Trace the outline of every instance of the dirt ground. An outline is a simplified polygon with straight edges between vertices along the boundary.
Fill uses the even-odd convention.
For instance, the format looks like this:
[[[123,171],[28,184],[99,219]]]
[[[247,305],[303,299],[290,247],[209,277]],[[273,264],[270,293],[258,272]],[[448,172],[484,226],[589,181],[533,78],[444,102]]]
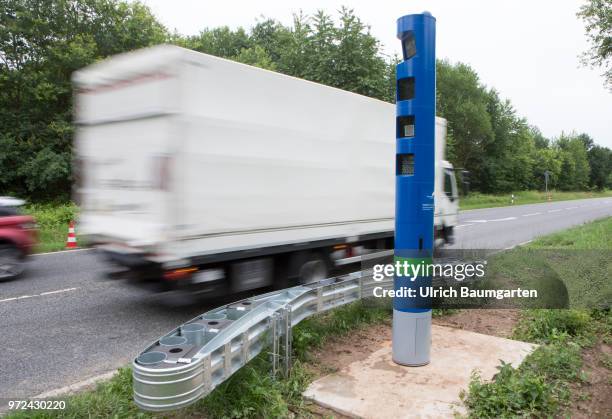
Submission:
[[[564,413],[563,417],[581,418],[612,417],[612,373],[604,364],[604,359],[607,355],[608,362],[612,362],[612,350],[610,345],[600,343],[592,348],[583,351],[584,365],[583,370],[588,378],[586,383],[574,385],[572,391],[574,400],[568,412]],[[363,360],[391,339],[391,322],[363,327],[351,333],[350,338],[344,337],[330,339],[322,348],[313,351],[311,369],[316,377],[336,372],[343,366],[355,361]],[[520,314],[520,310],[463,310],[457,313],[432,319],[434,324],[466,330],[500,337],[509,338]],[[346,417],[314,404],[309,404],[308,409],[314,417],[335,418],[342,418]]]
[[[612,418],[612,371],[609,363],[612,362],[612,346],[599,341],[596,345],[583,351],[583,370],[586,375],[587,382],[584,384],[577,383],[572,386],[573,402],[570,411],[571,418],[585,419],[588,418]],[[608,364],[605,363],[607,359]]]
[[[322,375],[337,371],[342,366],[352,362],[362,360],[381,347],[384,342],[391,340],[391,322],[383,324],[372,325],[352,332],[349,339],[345,337],[331,339],[321,348],[312,352],[312,356],[315,361],[314,369]],[[464,310],[458,313],[433,319],[433,323],[437,325],[452,327],[500,337],[509,337],[520,313],[516,310]]]

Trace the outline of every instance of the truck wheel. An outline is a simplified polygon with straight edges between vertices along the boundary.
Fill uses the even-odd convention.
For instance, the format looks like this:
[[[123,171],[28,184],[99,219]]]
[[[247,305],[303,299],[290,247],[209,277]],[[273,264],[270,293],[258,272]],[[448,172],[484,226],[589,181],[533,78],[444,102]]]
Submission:
[[[24,271],[24,266],[21,252],[15,247],[11,245],[0,245],[0,280],[15,278],[19,276]]]
[[[453,226],[446,227],[445,225],[444,230],[444,234],[445,240],[447,244],[452,244],[455,242],[454,235],[454,230]]]
[[[298,282],[301,284],[307,284],[319,281],[329,277],[329,265],[325,259],[320,255],[316,253],[311,253],[305,258],[298,271]]]

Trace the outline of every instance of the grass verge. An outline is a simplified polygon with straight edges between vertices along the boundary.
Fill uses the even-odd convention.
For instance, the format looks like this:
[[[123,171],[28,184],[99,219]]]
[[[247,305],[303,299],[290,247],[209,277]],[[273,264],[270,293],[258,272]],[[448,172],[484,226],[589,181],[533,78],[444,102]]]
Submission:
[[[59,204],[50,203],[46,204],[29,204],[24,209],[25,213],[33,216],[39,226],[39,244],[34,251],[39,252],[49,252],[61,250],[65,248],[69,222],[76,219],[78,207],[72,202]]]
[[[612,271],[612,216],[536,239],[527,246],[519,247],[496,255],[489,260],[489,279],[495,284],[510,284],[514,287],[538,290],[539,297],[536,303],[539,308],[546,307],[554,308],[565,307],[590,309],[608,307],[612,298],[612,282],[610,278]]]
[[[468,391],[461,395],[469,411],[469,416],[474,418],[547,417],[570,413],[572,403],[590,396],[580,392],[581,386],[588,385],[590,379],[583,369],[583,361],[587,350],[598,352],[599,362],[605,366],[609,359],[602,348],[612,343],[612,316],[609,306],[612,294],[610,288],[609,273],[612,267],[610,255],[612,248],[612,218],[607,218],[538,239],[525,249],[516,249],[501,255],[496,262],[502,261],[508,269],[505,273],[513,284],[517,283],[523,287],[535,286],[552,273],[554,280],[563,282],[567,289],[568,302],[570,306],[579,308],[555,310],[549,309],[524,310],[514,332],[513,338],[536,343],[540,345],[518,368],[502,363],[498,368],[499,372],[491,382],[484,381],[476,372],[473,376]],[[592,308],[603,303],[605,308]]]
[[[209,395],[192,406],[173,412],[164,413],[163,418],[247,418],[309,416],[301,395],[313,378],[311,371],[307,365],[311,360],[311,350],[322,346],[331,337],[345,336],[358,329],[371,324],[390,321],[392,311],[389,302],[373,301],[359,301],[307,319],[293,329],[293,349],[294,361],[290,377],[285,379],[271,377],[271,366],[266,352],[261,354],[219,386]],[[161,416],[141,411],[132,401],[132,382],[131,369],[127,367],[121,369],[112,379],[98,384],[94,390],[87,391],[60,398],[66,401],[67,409],[60,411],[28,411],[11,413],[6,417],[10,419],[33,418],[43,419],[52,418],[152,418]],[[454,310],[434,311],[434,316],[447,315]]]
[[[523,313],[514,334],[514,338],[541,344],[517,369],[503,362],[498,368],[499,372],[491,382],[484,381],[476,372],[472,378],[468,391],[462,394],[463,400],[469,411],[470,418],[550,417],[558,415],[570,408],[570,402],[581,395],[572,393],[573,387],[588,383],[589,378],[583,371],[582,351],[593,346],[597,338],[608,339],[612,336],[612,317],[609,310],[597,310],[589,312],[578,310],[531,310]]]
[[[487,194],[473,193],[465,197],[460,197],[460,209],[465,210],[506,206],[539,203],[547,202],[547,198],[546,193],[538,191],[519,191],[514,193],[515,197],[514,204],[512,204],[511,199],[512,193],[495,195]],[[582,192],[573,192],[551,191],[552,201],[561,201],[592,198],[612,197],[612,190],[604,190],[606,191]]]
[[[529,310],[524,312],[515,332],[515,338],[542,344],[518,369],[503,363],[499,368],[500,372],[492,382],[485,382],[476,374],[463,397],[472,417],[551,416],[566,408],[571,397],[570,383],[587,380],[581,369],[581,352],[599,338],[612,343],[612,317],[609,310],[588,311],[570,310]],[[390,320],[390,307],[375,305],[368,301],[360,301],[306,320],[294,329],[293,344],[295,360],[291,376],[287,379],[271,379],[269,362],[265,353],[256,358],[202,400],[190,407],[163,415],[170,418],[217,417],[226,418],[308,416],[301,394],[313,377],[307,365],[310,360],[310,350],[325,344],[329,337],[347,335],[359,327]],[[9,414],[8,418],[79,418],[83,417],[96,418],[138,418],[160,417],[139,410],[132,400],[132,385],[130,368],[124,368],[112,379],[98,385],[96,389],[65,397],[67,409],[63,411],[30,411]],[[560,246],[579,248],[586,245],[610,250],[607,232],[612,222],[611,218],[596,222],[534,242],[531,246],[554,248]],[[609,363],[610,359],[602,357],[601,363]],[[437,314],[449,314],[454,310],[448,310]]]
[[[391,310],[389,305],[373,304],[369,302],[360,301],[305,320],[294,329],[293,338],[294,362],[291,375],[288,379],[273,379],[270,374],[271,369],[267,354],[263,353],[214,390],[210,395],[190,407],[174,412],[167,413],[162,417],[179,418],[207,417],[214,418],[277,417],[287,417],[294,413],[302,412],[304,407],[301,395],[312,378],[306,364],[309,359],[310,349],[322,346],[330,336],[343,336],[358,328],[390,319]],[[148,418],[157,416],[140,410],[132,400],[132,377],[130,368],[123,368],[111,380],[98,384],[95,390],[87,391],[60,398],[66,401],[66,409],[61,411],[29,411],[10,413],[6,418],[108,418]]]

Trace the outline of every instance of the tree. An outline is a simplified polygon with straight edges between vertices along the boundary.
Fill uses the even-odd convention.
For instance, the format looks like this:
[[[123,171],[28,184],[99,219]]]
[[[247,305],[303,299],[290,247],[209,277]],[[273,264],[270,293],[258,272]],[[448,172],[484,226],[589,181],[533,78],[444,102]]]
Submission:
[[[495,175],[487,172],[485,166],[486,160],[484,152],[487,144],[491,142],[494,136],[490,117],[487,111],[487,92],[480,84],[478,76],[473,69],[463,63],[452,64],[447,61],[438,61],[437,66],[437,114],[448,120],[448,127],[449,139],[447,148],[449,157],[456,167],[469,170],[471,175],[472,187],[478,190],[488,190],[489,177]]]
[[[582,139],[575,135],[570,136],[562,134],[562,136],[556,141],[556,145],[560,148],[561,170],[558,187],[563,190],[584,190],[588,187],[590,171],[586,148]]]
[[[549,171],[549,176],[548,189],[559,188],[559,181],[562,169],[562,159],[558,148],[537,148],[534,153],[534,161],[532,173],[532,183],[529,188],[543,190],[545,187],[545,172]]]
[[[534,126],[530,126],[531,135],[534,140],[534,146],[538,149],[544,149],[549,147],[550,145],[550,140],[544,136],[541,132],[538,127]]]
[[[13,193],[39,199],[66,199],[69,193],[71,181],[72,107],[72,91],[70,76],[73,71],[109,55],[161,42],[166,38],[166,31],[155,19],[147,7],[139,3],[127,3],[110,0],[64,0],[48,1],[26,0],[4,0],[0,5],[0,118],[0,141],[2,152],[0,156],[0,194]]]
[[[212,29],[204,29],[199,35],[190,37],[183,41],[177,42],[187,48],[224,58],[234,58],[238,56],[243,49],[250,48],[253,44],[250,39],[249,36],[243,28],[239,28],[233,32],[227,25]]]
[[[589,186],[596,189],[601,190],[608,186],[608,180],[612,172],[612,150],[602,146],[594,145],[588,152],[588,159],[590,170]]]
[[[236,61],[255,66],[269,70],[276,70],[276,65],[263,47],[256,45],[252,47],[242,49],[240,53],[235,57]]]
[[[230,27],[204,28],[198,35],[185,37],[178,33],[169,34],[144,5],[116,0],[4,0],[0,5],[0,194],[12,193],[36,199],[66,199],[71,188],[72,111],[72,91],[70,76],[73,71],[113,54],[165,42],[320,83],[394,103],[396,86],[395,73],[399,58],[384,55],[380,42],[371,34],[369,28],[351,9],[343,8],[334,16],[320,10],[311,15],[300,13],[294,15],[293,24],[287,26],[273,19],[261,18],[251,30]],[[543,187],[543,171],[550,170],[552,186],[569,189],[610,187],[610,150],[597,146],[587,134],[563,136],[551,142],[519,115],[509,101],[482,84],[475,70],[465,64],[439,61],[437,65],[437,114],[448,120],[447,157],[456,167],[470,171],[471,189],[492,193]],[[587,31],[600,46],[598,53],[609,54],[609,2],[592,0],[581,12],[588,21]]]
[[[584,21],[586,34],[591,46],[589,51],[585,52],[582,58],[584,64],[602,68],[604,71],[603,76],[608,89],[612,89],[612,2],[609,0],[588,0],[580,9],[577,15]]]
[[[532,129],[523,118],[518,117],[510,101],[501,99],[497,91],[493,89],[488,92],[487,112],[490,118],[493,135],[491,139],[485,146],[484,151],[486,158],[484,165],[488,176],[487,183],[483,185],[483,190],[493,192],[507,192],[529,188],[532,183],[532,169],[534,157],[534,141]]]

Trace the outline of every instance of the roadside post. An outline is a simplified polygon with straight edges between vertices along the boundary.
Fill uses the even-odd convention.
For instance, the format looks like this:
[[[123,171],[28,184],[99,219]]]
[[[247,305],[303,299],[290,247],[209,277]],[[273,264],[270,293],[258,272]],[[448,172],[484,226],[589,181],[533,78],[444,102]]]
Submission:
[[[425,275],[409,276],[406,267],[420,265],[424,267],[432,261],[433,245],[435,155],[435,87],[436,83],[435,40],[435,19],[428,11],[421,14],[406,15],[398,19],[397,34],[402,43],[403,59],[397,66],[396,129],[396,197],[394,262],[396,267],[394,286],[396,292],[409,291],[412,296],[393,298],[393,360],[400,365],[421,366],[429,363],[431,340],[431,299],[419,297],[419,290],[431,286],[431,277]]]

